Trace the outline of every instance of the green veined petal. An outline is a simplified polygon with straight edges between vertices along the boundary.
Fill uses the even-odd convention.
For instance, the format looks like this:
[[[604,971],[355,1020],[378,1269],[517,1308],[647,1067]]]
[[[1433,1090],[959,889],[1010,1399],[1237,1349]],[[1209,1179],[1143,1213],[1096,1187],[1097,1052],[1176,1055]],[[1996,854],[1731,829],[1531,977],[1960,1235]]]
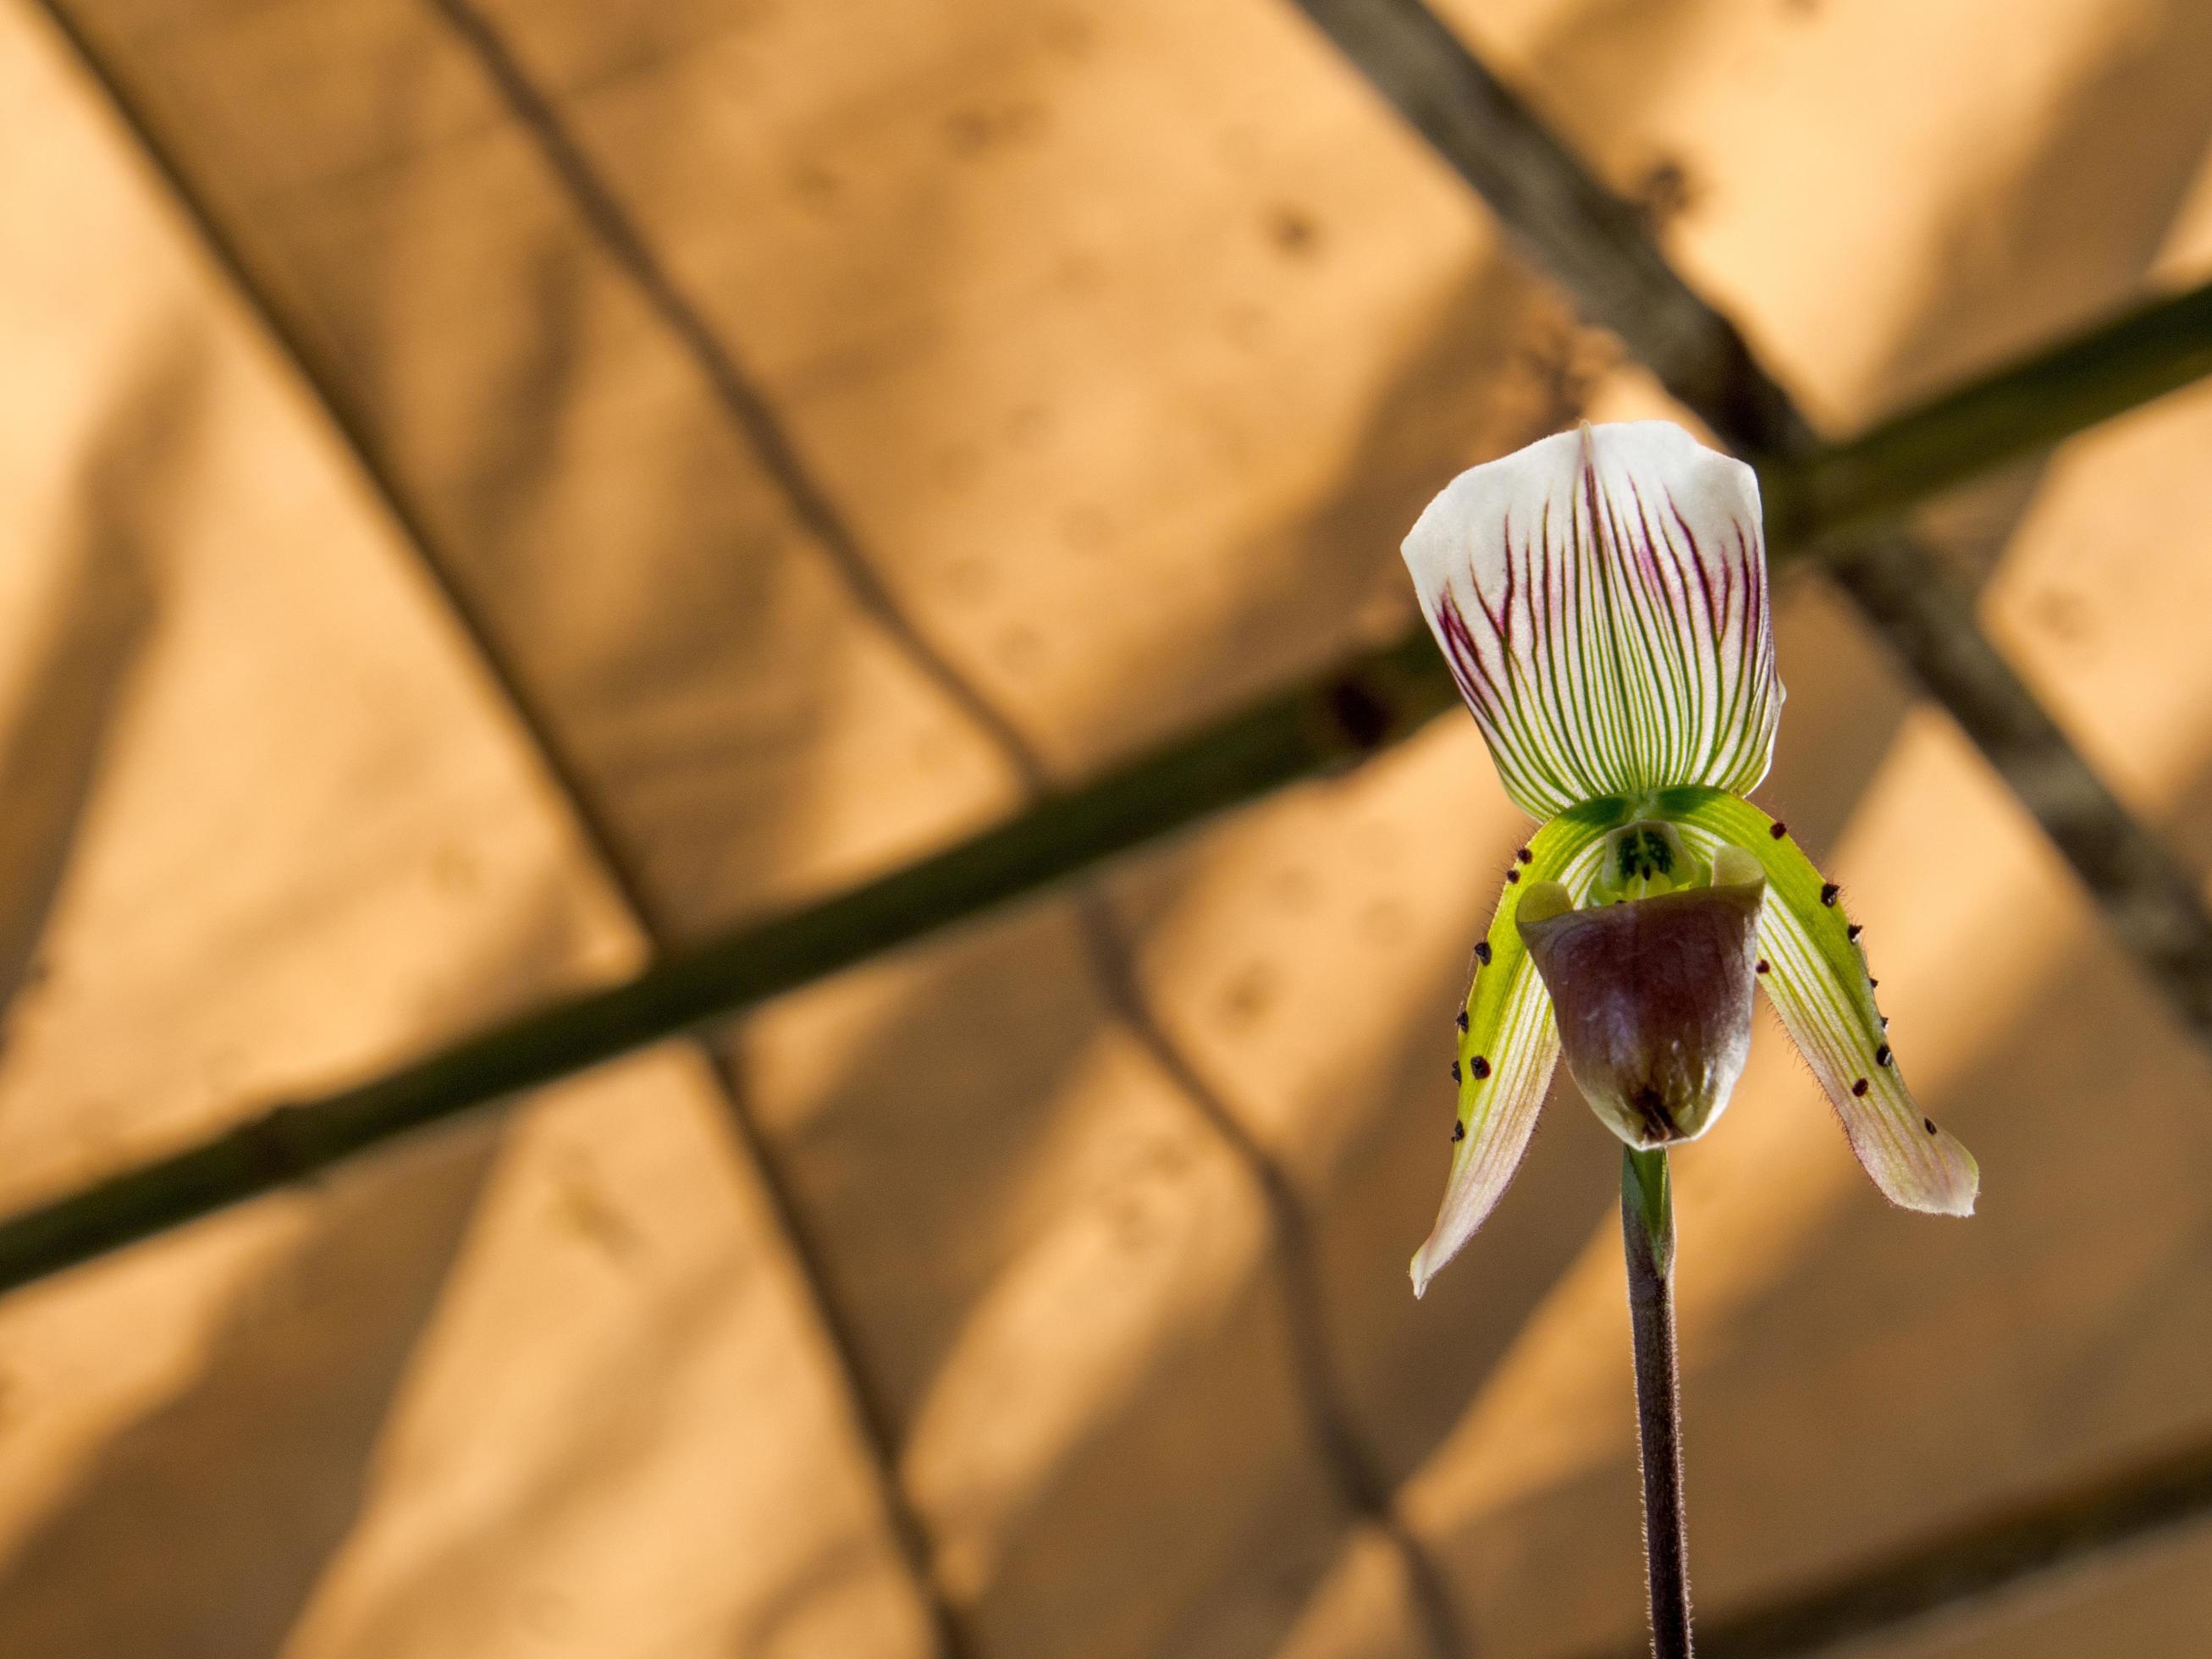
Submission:
[[[1661,809],[1678,825],[1738,846],[1758,859],[1768,873],[1769,891],[1758,935],[1767,971],[1759,975],[1778,1012],[1837,1111],[1853,1152],[1890,1200],[1911,1210],[1961,1215],[1972,1214],[1978,1187],[1978,1166],[1966,1147],[1923,1114],[1905,1084],[1882,1028],[1862,951],[1853,939],[1838,894],[1778,824],[1750,804],[1717,791],[1682,791],[1663,796]]]
[[[1560,881],[1578,895],[1588,888],[1603,854],[1602,838],[1624,816],[1621,802],[1611,799],[1583,804],[1545,824],[1528,844],[1527,862],[1516,861],[1478,956],[1479,964],[1466,1006],[1467,1024],[1459,1042],[1460,1130],[1444,1199],[1432,1231],[1413,1261],[1411,1269],[1416,1296],[1478,1228],[1508,1185],[1527,1146],[1559,1054],[1559,1042],[1550,1002],[1514,923],[1520,896],[1535,882]]]
[[[1556,435],[1461,475],[1431,503],[1406,539],[1403,551],[1431,629],[1485,736],[1509,794],[1531,814],[1547,817],[1583,799],[1695,784],[1746,793],[1765,774],[1784,694],[1776,670],[1768,612],[1767,574],[1755,474],[1665,422],[1606,425]]]

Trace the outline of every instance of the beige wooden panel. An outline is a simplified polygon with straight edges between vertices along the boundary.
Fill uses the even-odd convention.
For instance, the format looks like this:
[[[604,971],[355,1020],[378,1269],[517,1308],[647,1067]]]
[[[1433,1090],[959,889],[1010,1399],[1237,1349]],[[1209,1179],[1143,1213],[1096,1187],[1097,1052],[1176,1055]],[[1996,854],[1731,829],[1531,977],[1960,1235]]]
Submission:
[[[506,1126],[483,1120],[13,1297],[0,1312],[0,1648],[48,1656],[540,1653],[552,1630],[659,1653],[912,1651],[921,1639],[908,1581],[881,1530],[872,1468],[854,1445],[840,1379],[697,1058],[660,1054],[573,1085]],[[58,825],[61,872],[10,866],[52,891],[38,976],[11,1011],[0,1073],[0,1131],[10,1206],[215,1128],[243,1110],[387,1065],[519,1006],[634,969],[641,945],[497,693],[324,423],[41,21],[0,11],[0,398],[7,797]]]
[[[1389,548],[1428,490],[1472,458],[1567,416],[1604,349],[1506,264],[1478,210],[1281,6],[509,6],[489,14],[569,136],[757,388],[912,624],[1056,769],[1073,773],[1267,682],[1402,603]],[[483,67],[427,3],[258,6],[101,0],[79,9],[208,193],[259,280],[335,368],[673,937],[878,864],[1006,808],[1012,769],[801,527],[699,364],[642,301]],[[1348,1519],[1286,1359],[1278,1259],[1253,1177],[1113,1008],[1077,919],[1060,903],[988,924],[789,1000],[732,1048],[898,1438],[944,1589],[994,1652],[1308,1654],[1419,1650],[1404,1561]],[[1972,1511],[1980,1503],[2192,1426],[2203,1300],[2186,1194],[2202,1185],[2202,1063],[2115,961],[2049,856],[1816,588],[1794,592],[1784,625],[1794,696],[1772,795],[1802,833],[1832,848],[1876,949],[1901,1056],[1984,1158],[1986,1212],[1969,1229],[1879,1209],[1808,1085],[1770,1042],[1723,1133],[1685,1161],[1692,1500],[1707,1600],[1715,1606]],[[1441,1075],[1466,950],[1519,830],[1463,721],[1358,776],[1282,799],[1107,884],[1159,1023],[1307,1206],[1334,1384],[1368,1453],[1451,1573],[1462,1617],[1499,1653],[1564,1653],[1637,1618],[1631,1420],[1609,1218],[1613,1155],[1571,1097],[1468,1259],[1417,1309],[1402,1276],[1443,1177],[1449,1092]],[[2050,0],[2023,28],[2017,9],[1528,4],[1468,15],[1473,32],[1625,185],[1670,161],[1688,182],[1669,237],[1814,397],[1852,416],[2038,337],[2173,268],[2168,223],[2203,156],[2186,77],[2203,53],[2188,10]],[[611,1593],[579,1611],[530,1580],[611,1535],[616,1510],[564,1509],[564,1462],[516,1458],[489,1493],[446,1467],[477,1388],[547,1413],[581,1398],[663,1507],[608,1553],[619,1577],[681,1516],[678,1446],[737,1431],[676,1411],[641,1439],[582,1363],[541,1389],[489,1310],[536,1235],[470,1250],[355,1528],[299,1627],[301,1652],[475,1647],[489,1632],[657,1652]],[[2027,514],[1990,613],[2101,759],[2146,805],[2191,802],[2191,521],[2154,459],[2012,479],[1958,527],[1962,562],[1990,564]],[[577,1170],[629,1169],[584,1100],[489,1215],[568,1216],[519,1306],[586,1297],[599,1270],[561,1194]],[[2085,642],[2129,637],[2101,591],[2051,601],[2046,576],[2011,596],[2041,537],[2102,546],[2100,502],[2130,491],[2143,638],[2092,675]],[[661,1564],[670,1645],[766,1642],[701,1556]],[[596,1326],[653,1351],[661,1317],[735,1318],[685,1276],[722,1257],[703,1218],[674,1206],[666,1307]],[[888,1595],[878,1575],[819,1604],[857,1622]],[[2094,994],[2070,998],[2049,969],[2061,957],[2093,964]],[[1632,376],[1608,381],[1600,411],[1649,406]]]
[[[2212,15],[2191,0],[2039,0],[2031,6],[1976,0],[1930,7],[1906,0],[1841,4],[1819,0],[1686,0],[1651,7],[1625,0],[1507,0],[1442,7],[1617,186],[1673,205],[1666,242],[1688,276],[1734,311],[1817,418],[1863,422],[1900,398],[1930,393],[2127,301],[2163,245],[2212,135],[2198,70],[2212,49]]]
[[[981,9],[949,33],[923,8],[875,24],[910,51],[855,56],[813,13],[711,28],[686,14],[656,46],[595,9],[505,20],[663,256],[764,385],[921,623],[1066,766],[1252,689],[1345,638],[1352,603],[1389,575],[1394,526],[1462,459],[1557,419],[1569,335],[1526,280],[1492,267],[1474,212],[1269,8],[1206,23],[1167,7],[1103,30]],[[747,602],[763,583],[820,592],[823,550],[737,535],[731,520],[769,499],[707,389],[653,331],[516,133],[483,120],[456,43],[426,8],[92,11],[280,293],[339,348],[462,573],[678,933],[1006,804],[1002,772],[906,765],[919,684],[869,678],[883,644],[863,617]],[[1022,930],[922,957],[860,1018],[814,1024],[871,981],[830,988],[761,1024],[756,1094],[908,1441],[907,1483],[939,1534],[945,1585],[1010,1651],[1095,1640],[1102,1651],[1264,1649],[1333,1547],[1345,1502],[1316,1465],[1247,1172],[1104,1008],[1065,920],[1037,920],[1059,940],[1052,980]],[[1048,1287],[1126,1271],[1141,1294],[1091,1343],[1069,1343]],[[1083,1243],[1092,1215],[1158,1212],[1150,1270]],[[285,72],[381,77],[392,97],[234,94]],[[1182,1492],[1182,1526],[1153,1527],[1160,1481],[1207,1445],[1237,1467]],[[819,179],[784,176],[827,120],[848,129],[823,164],[849,181],[825,222]],[[1289,105],[1203,68],[1252,52],[1297,79]],[[654,468],[690,450],[717,457],[714,488],[667,489]],[[530,270],[577,273],[558,303],[507,304]],[[1160,141],[1133,151],[1121,131],[1131,98],[1161,111]],[[1149,1174],[1133,1125],[1150,1118],[1177,1173]],[[1505,346],[1534,307],[1553,336],[1524,362]],[[1026,1397],[1018,1435],[992,1380],[1013,1366]],[[522,384],[544,401],[544,431],[502,412]],[[1086,1050],[1116,1057],[1104,1079],[1061,1083]],[[984,155],[1011,145],[1030,182],[1012,190]],[[1488,378],[1489,428],[1469,427],[1463,388]],[[952,228],[943,247],[914,246],[922,210]],[[1088,1127],[1026,1151],[1058,1111]],[[1100,1168],[1080,1148],[1101,1135],[1126,1150]],[[1059,220],[1040,210],[1080,191],[1094,208]],[[1364,331],[1377,308],[1406,313],[1405,327]],[[564,375],[533,379],[532,362],[558,351]],[[1154,696],[1127,696],[1133,656]],[[1188,355],[1196,383],[1158,373]]]
[[[1863,1650],[1887,1659],[2057,1659],[2085,1653],[2180,1655],[2199,1650],[2212,1619],[2212,1542],[2199,1527],[2064,1571],[1982,1606],[1931,1617],[1914,1628]]]

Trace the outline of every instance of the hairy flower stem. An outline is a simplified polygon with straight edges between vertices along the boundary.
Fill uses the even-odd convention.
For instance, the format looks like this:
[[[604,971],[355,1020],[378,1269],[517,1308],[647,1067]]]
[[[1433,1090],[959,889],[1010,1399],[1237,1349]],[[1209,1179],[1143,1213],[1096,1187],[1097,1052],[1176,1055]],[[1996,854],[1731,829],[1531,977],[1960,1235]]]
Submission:
[[[1674,1241],[1669,1171],[1665,1150],[1623,1149],[1622,1215],[1634,1352],[1650,1620],[1654,1659],[1689,1659],[1692,1650],[1680,1441],[1679,1381],[1673,1289]]]

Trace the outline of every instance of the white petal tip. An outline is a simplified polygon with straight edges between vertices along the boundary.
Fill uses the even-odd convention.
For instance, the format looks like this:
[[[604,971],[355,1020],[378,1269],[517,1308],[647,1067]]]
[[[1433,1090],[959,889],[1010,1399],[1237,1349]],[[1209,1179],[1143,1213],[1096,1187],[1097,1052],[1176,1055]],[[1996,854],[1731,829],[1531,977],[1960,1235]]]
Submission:
[[[1474,1225],[1441,1217],[1438,1224],[1413,1259],[1409,1268],[1415,1297],[1420,1299],[1440,1273],[1455,1259],[1486,1214],[1486,1205],[1483,1214],[1475,1217]]]
[[[1917,1203],[1911,1207],[1924,1214],[1954,1214],[1957,1217],[1967,1217],[1973,1212],[1973,1201],[1980,1196],[1980,1188],[1971,1183],[1959,1192],[1943,1192],[1925,1203]]]
[[[1941,1200],[1902,1204],[1898,1206],[1917,1213],[1963,1218],[1971,1218],[1975,1211],[1975,1197],[1970,1194],[1961,1199],[1945,1198]]]
[[[1911,1200],[1892,1199],[1896,1206],[1917,1213],[1967,1218],[1975,1212],[1976,1194],[1969,1193],[1964,1195],[1917,1196]]]
[[[1887,1160],[1869,1161],[1867,1167],[1893,1204],[1921,1213],[1965,1218],[1974,1214],[1978,1194],[1979,1176],[1978,1163],[1961,1144],[1946,1133],[1938,1133],[1929,1146],[1936,1155],[1931,1164],[1903,1165]]]

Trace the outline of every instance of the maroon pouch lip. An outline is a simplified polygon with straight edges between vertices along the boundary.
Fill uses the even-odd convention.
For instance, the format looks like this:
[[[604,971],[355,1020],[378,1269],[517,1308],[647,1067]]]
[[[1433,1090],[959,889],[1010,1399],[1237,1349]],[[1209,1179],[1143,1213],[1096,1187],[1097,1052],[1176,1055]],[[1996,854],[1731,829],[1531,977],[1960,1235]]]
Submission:
[[[1592,1109],[1623,1141],[1645,1150],[1695,1139],[1718,1118],[1747,1059],[1763,879],[1565,911],[1518,927],[1553,1005],[1568,1069]]]

